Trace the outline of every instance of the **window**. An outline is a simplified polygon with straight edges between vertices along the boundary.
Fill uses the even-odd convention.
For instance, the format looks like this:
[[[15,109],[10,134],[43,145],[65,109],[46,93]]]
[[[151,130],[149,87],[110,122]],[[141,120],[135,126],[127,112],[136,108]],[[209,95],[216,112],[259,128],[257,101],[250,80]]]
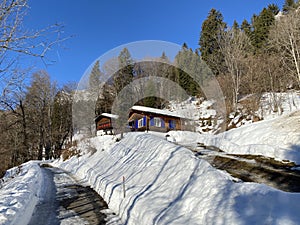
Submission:
[[[154,117],[154,126],[158,127],[162,127],[162,125],[161,118],[157,117]]]
[[[146,126],[146,117],[142,117],[144,118],[138,120],[138,128]]]
[[[138,121],[138,128],[144,127],[144,118],[140,119]]]

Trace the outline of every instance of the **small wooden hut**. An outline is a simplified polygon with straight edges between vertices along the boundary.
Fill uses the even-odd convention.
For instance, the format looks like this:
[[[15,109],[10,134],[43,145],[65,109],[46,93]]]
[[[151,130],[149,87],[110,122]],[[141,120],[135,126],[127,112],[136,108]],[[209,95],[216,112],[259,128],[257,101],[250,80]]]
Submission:
[[[113,131],[113,124],[112,120],[114,120],[118,118],[118,116],[113,114],[107,113],[102,113],[102,114],[98,116],[95,118],[96,128],[97,135],[111,134],[115,133]]]

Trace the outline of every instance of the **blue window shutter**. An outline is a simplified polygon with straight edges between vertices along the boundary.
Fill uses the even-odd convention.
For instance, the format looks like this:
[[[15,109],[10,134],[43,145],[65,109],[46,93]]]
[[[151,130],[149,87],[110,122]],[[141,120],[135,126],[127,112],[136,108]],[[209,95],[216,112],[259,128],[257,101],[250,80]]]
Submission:
[[[143,125],[145,128],[146,124],[146,117],[147,116],[143,117]]]
[[[154,126],[154,117],[151,116],[150,119],[150,126]]]
[[[161,118],[161,127],[164,128],[165,128],[165,123],[164,119]]]
[[[136,120],[134,121],[135,127],[135,129],[138,129],[138,120]]]
[[[170,129],[174,129],[175,127],[174,128],[175,123],[174,122],[176,121],[172,120],[169,120],[169,127]]]

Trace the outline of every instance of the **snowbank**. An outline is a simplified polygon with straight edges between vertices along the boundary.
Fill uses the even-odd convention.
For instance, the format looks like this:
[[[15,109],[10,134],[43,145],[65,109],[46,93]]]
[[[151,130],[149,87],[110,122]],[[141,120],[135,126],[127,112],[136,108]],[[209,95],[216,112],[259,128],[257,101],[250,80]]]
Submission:
[[[228,153],[237,154],[245,154],[262,155],[281,160],[287,160],[295,162],[296,164],[300,164],[300,111],[297,111],[290,114],[286,115],[270,120],[257,122],[252,124],[243,126],[217,135],[201,134],[189,132],[169,132],[169,135],[179,143],[185,145],[196,145],[197,142],[202,143],[208,146],[211,145],[215,146]]]
[[[59,161],[53,164],[70,171],[77,176],[87,181],[107,202],[110,208],[120,216],[124,223],[128,225],[153,224],[167,224],[178,225],[187,224],[191,225],[196,224],[296,224],[300,221],[299,209],[300,195],[282,192],[260,184],[250,183],[236,183],[225,173],[215,169],[205,161],[195,157],[191,151],[149,134],[141,133],[128,133],[123,140],[116,143],[110,136],[96,137],[90,140],[90,144],[97,148],[97,152],[79,157],[74,157],[64,162]],[[125,185],[126,193],[123,192],[123,178],[125,178]]]
[[[0,224],[4,225],[7,224],[22,225],[28,223],[31,217],[33,211],[38,201],[39,191],[40,193],[43,178],[41,172],[39,165],[35,161],[31,161],[24,164],[20,167],[16,167],[9,170],[7,172],[3,179],[4,181],[2,188],[0,190]]]

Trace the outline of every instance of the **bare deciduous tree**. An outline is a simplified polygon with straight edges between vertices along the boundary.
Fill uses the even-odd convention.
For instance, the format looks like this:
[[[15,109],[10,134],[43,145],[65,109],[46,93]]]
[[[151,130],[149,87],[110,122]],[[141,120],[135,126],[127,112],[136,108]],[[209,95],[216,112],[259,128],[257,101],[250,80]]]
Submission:
[[[10,75],[12,70],[16,69],[20,55],[26,55],[41,58],[46,63],[52,62],[46,58],[46,54],[56,45],[67,39],[69,37],[63,37],[62,32],[63,26],[59,24],[55,24],[39,30],[33,31],[25,30],[23,24],[28,8],[27,0],[2,0],[0,3],[0,75],[0,88],[3,88],[12,78]]]
[[[270,39],[271,47],[277,50],[278,56],[281,56],[281,59],[286,68],[290,73],[297,81],[300,87],[300,25],[299,27],[300,21],[300,10],[296,10],[291,12],[281,17],[277,20],[275,25],[270,32]]]
[[[241,79],[245,72],[245,59],[249,50],[250,46],[250,40],[248,36],[243,32],[237,29],[230,28],[223,32],[222,31],[219,41],[220,48],[224,56],[225,64],[227,68],[229,76],[231,77],[232,87],[233,87],[232,92],[233,92],[232,97],[232,104],[235,109],[236,107],[240,93]]]

